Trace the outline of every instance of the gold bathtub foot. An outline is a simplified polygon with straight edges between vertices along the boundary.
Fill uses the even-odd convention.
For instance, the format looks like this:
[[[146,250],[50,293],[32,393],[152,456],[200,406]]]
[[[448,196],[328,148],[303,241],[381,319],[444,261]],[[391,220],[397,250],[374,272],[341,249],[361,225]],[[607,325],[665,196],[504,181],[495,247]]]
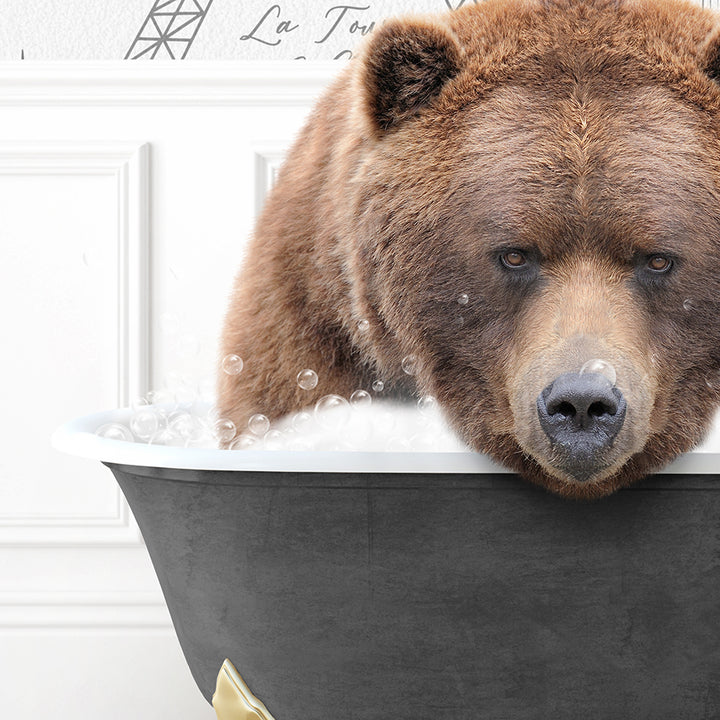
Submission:
[[[254,696],[231,662],[226,658],[221,668],[217,678],[216,690],[212,699],[212,704],[219,720],[275,720],[262,702]]]

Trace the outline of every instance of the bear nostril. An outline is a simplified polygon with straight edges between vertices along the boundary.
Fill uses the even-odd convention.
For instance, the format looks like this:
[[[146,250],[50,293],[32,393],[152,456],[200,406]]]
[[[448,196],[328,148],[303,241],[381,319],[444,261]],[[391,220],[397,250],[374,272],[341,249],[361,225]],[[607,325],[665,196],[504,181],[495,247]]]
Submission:
[[[567,402],[560,402],[556,407],[552,408],[548,408],[548,413],[551,415],[557,413],[559,413],[565,417],[573,417],[576,413],[576,409],[571,403]]]
[[[612,415],[615,413],[613,411],[609,406],[599,401],[591,404],[588,409],[588,415],[596,417],[600,417],[605,414]]]

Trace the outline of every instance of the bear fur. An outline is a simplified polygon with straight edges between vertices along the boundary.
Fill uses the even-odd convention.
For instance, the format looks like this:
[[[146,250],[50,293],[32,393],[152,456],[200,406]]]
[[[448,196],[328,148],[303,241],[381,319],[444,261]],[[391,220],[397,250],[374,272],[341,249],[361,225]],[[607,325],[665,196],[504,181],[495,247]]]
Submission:
[[[435,396],[453,429],[466,443],[534,482],[570,498],[601,497],[656,470],[704,439],[720,400],[720,16],[684,0],[487,0],[445,14],[390,20],[374,31],[318,102],[290,152],[260,217],[229,302],[220,355],[242,356],[245,370],[235,376],[219,373],[218,410],[242,429],[256,411],[275,419],[309,405],[331,392],[345,397],[381,378],[384,398]],[[580,479],[565,467],[539,424],[536,399],[560,374],[575,373],[593,357],[612,363],[628,407],[621,430],[588,475]],[[315,390],[301,390],[294,379],[303,368],[315,369],[320,379]],[[410,354],[418,360],[415,376],[404,373],[400,364]]]

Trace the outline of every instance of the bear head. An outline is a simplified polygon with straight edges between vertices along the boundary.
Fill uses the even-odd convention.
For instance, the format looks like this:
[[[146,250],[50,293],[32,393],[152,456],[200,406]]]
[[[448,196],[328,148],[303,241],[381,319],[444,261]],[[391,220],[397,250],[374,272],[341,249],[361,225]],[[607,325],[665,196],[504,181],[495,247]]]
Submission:
[[[345,319],[353,345],[390,377],[407,355],[413,358],[418,393],[435,395],[452,426],[471,448],[484,452],[531,480],[568,497],[601,497],[658,468],[701,441],[720,401],[720,19],[712,12],[684,2],[594,2],[489,0],[441,17],[390,21],[375,31],[352,65],[354,133],[360,146],[343,187],[346,265],[352,303]],[[369,320],[369,331],[355,329],[361,319]]]

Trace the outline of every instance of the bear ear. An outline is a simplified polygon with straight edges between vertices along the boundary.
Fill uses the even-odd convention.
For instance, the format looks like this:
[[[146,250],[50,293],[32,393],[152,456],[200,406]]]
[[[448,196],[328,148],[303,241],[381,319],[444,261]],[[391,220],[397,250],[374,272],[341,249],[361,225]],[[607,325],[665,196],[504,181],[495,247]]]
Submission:
[[[361,79],[365,110],[377,134],[381,134],[390,128],[415,114],[439,94],[444,84],[459,72],[461,64],[461,52],[458,45],[449,32],[433,22],[414,19],[410,21],[394,20],[386,23],[374,31],[365,50]]]
[[[712,32],[704,43],[699,54],[699,60],[701,68],[709,77],[717,82],[720,82],[720,27]]]

